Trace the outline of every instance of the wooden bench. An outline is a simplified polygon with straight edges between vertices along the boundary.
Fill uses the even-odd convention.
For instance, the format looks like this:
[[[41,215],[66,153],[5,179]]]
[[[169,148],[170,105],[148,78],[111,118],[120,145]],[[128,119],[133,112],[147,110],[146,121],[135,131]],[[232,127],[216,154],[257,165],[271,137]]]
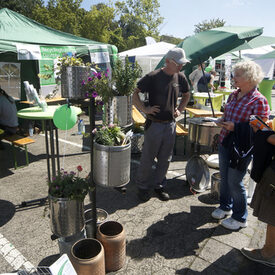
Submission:
[[[26,161],[26,165],[29,165],[29,161],[28,154],[27,145],[31,144],[35,142],[36,141],[28,137],[23,137],[16,134],[10,136],[6,136],[2,139],[11,143],[12,145],[13,154],[14,158],[14,166],[16,170],[18,168],[16,155],[15,151],[14,146],[23,147],[25,150]]]
[[[139,110],[133,105],[132,108],[132,116],[134,123],[135,123],[140,126],[144,125],[146,120],[145,118]],[[188,129],[183,126],[180,122],[176,122],[176,140],[177,142],[177,137],[184,136],[188,136]],[[186,142],[185,140],[184,147],[184,153],[185,155],[186,147]],[[176,154],[176,143],[175,141],[174,153]]]

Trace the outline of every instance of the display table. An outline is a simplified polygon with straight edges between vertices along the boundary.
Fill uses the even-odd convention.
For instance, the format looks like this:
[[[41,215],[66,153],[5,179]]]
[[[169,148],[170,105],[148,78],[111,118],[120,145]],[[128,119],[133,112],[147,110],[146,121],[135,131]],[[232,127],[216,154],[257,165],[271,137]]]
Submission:
[[[40,120],[44,123],[45,133],[45,142],[46,148],[47,164],[48,180],[51,181],[52,177],[56,175],[56,171],[60,170],[59,154],[58,133],[58,129],[54,126],[53,121],[53,117],[56,110],[61,105],[52,105],[47,107],[46,111],[42,111],[42,109],[37,106],[22,109],[16,113],[19,118],[31,120]],[[80,108],[72,106],[69,108],[74,108],[76,114],[78,115],[82,112]],[[50,137],[48,139],[48,131]],[[49,164],[51,159],[51,165]],[[55,138],[55,143],[53,142]],[[57,170],[55,169],[57,165]]]
[[[214,94],[213,92],[210,96],[212,103],[214,111],[215,110],[220,111],[222,103],[223,98],[223,94]],[[203,106],[207,105],[206,104],[206,99],[209,99],[209,97],[208,93],[193,93],[193,96],[195,104]]]
[[[212,111],[200,109],[187,107],[185,108],[184,117],[184,128],[186,125],[186,112],[189,112],[189,115],[192,117],[211,117],[213,116]],[[214,113],[216,117],[221,117],[223,114],[223,112],[217,111],[214,112]]]

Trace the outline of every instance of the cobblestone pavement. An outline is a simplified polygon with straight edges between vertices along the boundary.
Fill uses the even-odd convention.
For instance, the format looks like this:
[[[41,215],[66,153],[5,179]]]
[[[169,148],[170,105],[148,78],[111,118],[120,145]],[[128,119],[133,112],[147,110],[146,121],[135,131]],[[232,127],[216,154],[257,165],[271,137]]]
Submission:
[[[132,155],[131,168],[131,179],[125,194],[113,189],[97,187],[97,207],[105,209],[109,214],[109,219],[118,221],[125,227],[127,239],[127,250],[126,263],[121,270],[109,274],[145,275],[154,274],[160,275],[179,274],[275,274],[275,269],[249,261],[242,256],[239,249],[245,246],[261,247],[264,241],[265,231],[265,225],[252,216],[251,210],[249,207],[248,227],[235,232],[222,228],[217,221],[211,218],[211,212],[218,206],[218,202],[211,194],[210,190],[193,195],[190,191],[189,186],[185,179],[185,166],[192,153],[187,143],[187,154],[183,156],[183,145],[184,139],[180,138],[177,143],[177,154],[171,163],[167,177],[168,181],[168,191],[171,195],[171,200],[165,202],[161,201],[152,193],[151,199],[145,203],[141,203],[136,195],[137,189],[134,181],[139,163],[139,155]],[[5,150],[0,152],[0,273],[11,272],[21,268],[51,265],[59,256],[58,240],[52,240],[47,207],[36,204],[24,208],[20,207],[21,202],[47,196],[47,176],[45,148],[43,133],[32,137],[37,141],[29,146],[30,165],[16,170],[13,167],[13,161],[10,144],[5,143]],[[75,134],[78,128],[74,127],[67,133],[61,130],[59,134],[60,144],[61,166],[68,170],[73,169],[78,165],[84,166],[83,175],[88,174],[90,169],[90,153],[87,149],[89,141],[81,136]],[[17,150],[19,164],[24,164],[24,152]],[[90,202],[87,195],[84,206],[89,207]],[[88,118],[83,116],[87,127],[89,123]],[[211,175],[218,170],[210,169]]]

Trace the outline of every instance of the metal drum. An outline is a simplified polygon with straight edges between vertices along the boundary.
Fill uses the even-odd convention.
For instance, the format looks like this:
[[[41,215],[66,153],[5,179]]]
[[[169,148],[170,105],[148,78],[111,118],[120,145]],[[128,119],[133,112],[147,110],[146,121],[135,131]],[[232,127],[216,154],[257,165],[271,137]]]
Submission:
[[[89,74],[89,68],[87,67],[74,66],[70,66],[62,69],[61,74],[61,93],[62,97],[66,98],[75,99],[84,99],[85,97],[85,93],[87,93],[82,90],[82,81],[87,79],[87,78]]]
[[[51,227],[52,233],[59,237],[68,237],[76,234],[80,232],[84,229],[84,205],[83,201],[73,200],[66,198],[56,198],[49,195],[50,215]]]
[[[104,124],[116,123],[118,126],[122,127],[126,127],[131,125],[132,123],[132,97],[130,96],[115,96],[107,102],[104,107],[104,111],[103,118]]]
[[[218,140],[219,134],[221,130],[221,127],[217,126],[214,122],[204,121],[204,118],[198,117],[194,117],[196,118],[190,118],[189,123],[189,138],[190,142],[194,142],[194,143],[206,146],[213,146]]]
[[[95,183],[102,186],[107,187],[121,187],[129,183],[130,179],[130,171],[131,149],[131,143],[121,146],[105,146],[94,142],[93,155],[93,178]]]

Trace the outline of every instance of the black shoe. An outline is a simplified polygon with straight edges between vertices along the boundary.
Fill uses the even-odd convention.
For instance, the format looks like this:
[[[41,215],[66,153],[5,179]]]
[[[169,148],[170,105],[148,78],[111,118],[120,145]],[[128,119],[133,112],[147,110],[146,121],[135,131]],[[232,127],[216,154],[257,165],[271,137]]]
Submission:
[[[163,188],[158,188],[154,189],[154,190],[160,200],[164,201],[168,201],[170,198],[169,194],[166,192],[165,191]]]
[[[138,189],[138,195],[139,199],[145,202],[149,200],[150,198],[150,194],[148,190],[144,189]]]

